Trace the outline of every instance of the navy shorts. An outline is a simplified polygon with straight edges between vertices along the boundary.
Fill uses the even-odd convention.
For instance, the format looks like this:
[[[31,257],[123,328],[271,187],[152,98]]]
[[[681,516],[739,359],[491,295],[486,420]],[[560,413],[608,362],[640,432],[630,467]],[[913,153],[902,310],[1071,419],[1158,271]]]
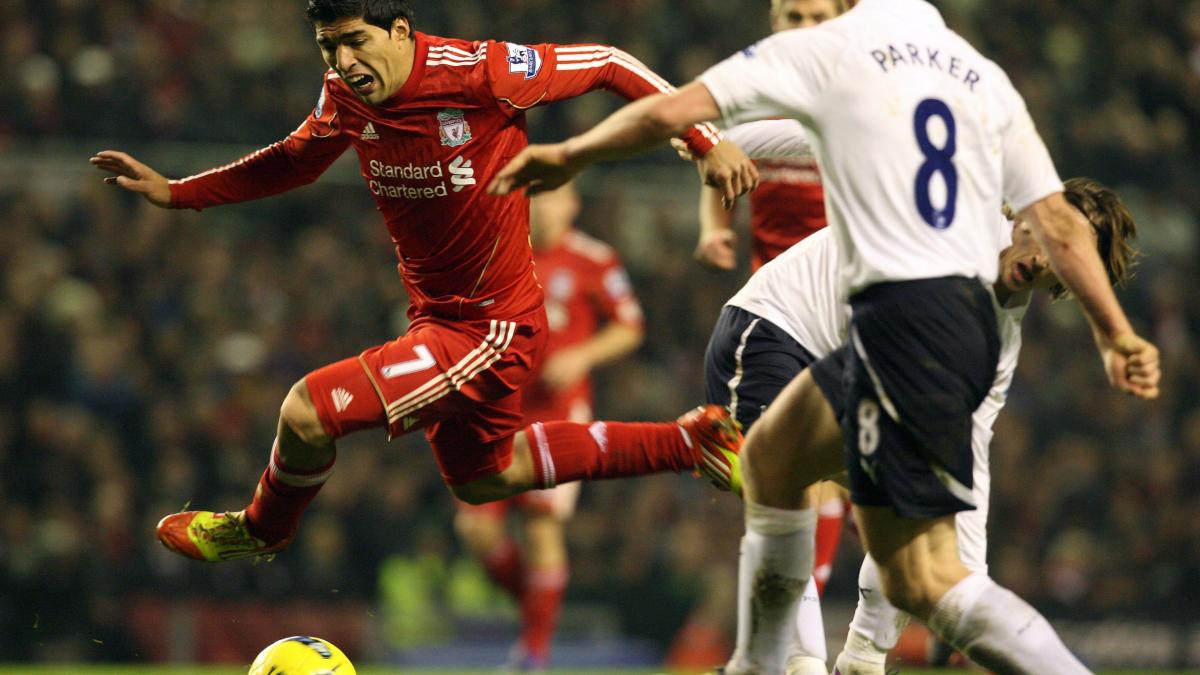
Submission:
[[[841,353],[843,399],[832,403],[840,410],[852,498],[859,505],[890,506],[901,517],[930,519],[976,508],[970,493],[973,485],[972,416],[992,386],[999,356],[1000,343],[991,296],[978,280],[959,277],[877,284],[853,296],[850,348],[830,355],[831,362]],[[826,370],[817,381],[826,392],[833,385],[832,365],[821,364]]]
[[[836,417],[840,422],[844,414],[846,391],[845,379],[850,361],[851,349],[849,345],[844,345],[816,361],[809,369],[811,375],[833,410]]]
[[[769,321],[738,307],[724,306],[706,349],[705,366],[706,402],[728,407],[746,431],[757,421],[763,411],[798,374],[817,360],[790,335]]]

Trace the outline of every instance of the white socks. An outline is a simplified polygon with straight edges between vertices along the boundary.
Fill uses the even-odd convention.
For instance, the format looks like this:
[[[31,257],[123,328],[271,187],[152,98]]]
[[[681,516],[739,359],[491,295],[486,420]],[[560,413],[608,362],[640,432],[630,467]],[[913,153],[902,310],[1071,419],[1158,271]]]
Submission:
[[[835,662],[835,669],[839,675],[885,675],[887,651],[882,650],[868,638],[852,628],[848,634],[844,649],[838,656]]]
[[[817,517],[816,509],[786,510],[745,502],[746,533],[742,539],[738,584],[738,622],[737,645],[725,672],[731,675],[749,672],[759,675],[782,675],[790,646],[796,636],[796,620],[802,594],[811,578],[815,552],[814,541]]]
[[[841,675],[884,675],[887,654],[897,643],[900,636],[909,623],[909,615],[893,607],[887,600],[883,593],[877,566],[873,559],[867,554],[860,569],[859,580],[859,598],[843,650],[836,659],[836,667]]]
[[[984,575],[973,572],[945,594],[935,607],[928,623],[931,630],[981,665],[1000,675],[1089,675],[1090,671],[1072,655],[1046,620],[1031,606]]]
[[[827,661],[827,649],[819,596],[815,580],[811,577],[802,595],[797,615],[796,630],[796,640],[791,649],[791,655],[804,655],[818,659],[822,662]]]
[[[835,663],[840,675],[884,675],[887,654],[896,645],[910,618],[908,614],[897,609],[889,603],[883,593],[877,566],[873,559],[867,554],[860,569],[859,582],[859,599],[844,648]]]
[[[911,617],[890,604],[884,595],[877,565],[871,556],[866,555],[862,564],[859,576],[859,600],[850,626],[851,632],[848,636],[845,651],[857,660],[882,663],[887,652],[894,648]],[[856,633],[861,639],[853,642]]]

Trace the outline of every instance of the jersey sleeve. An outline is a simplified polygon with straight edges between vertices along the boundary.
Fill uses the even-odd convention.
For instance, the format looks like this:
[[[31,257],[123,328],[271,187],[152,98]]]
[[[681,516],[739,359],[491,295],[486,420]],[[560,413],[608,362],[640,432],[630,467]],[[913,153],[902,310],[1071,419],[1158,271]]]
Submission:
[[[330,94],[331,80],[337,76],[329,74],[326,78],[316,107],[298,128],[284,139],[229,164],[189,177],[170,181],[171,207],[197,209],[271,196],[313,182],[344,152],[351,142],[350,136],[343,134],[337,108]]]
[[[777,159],[811,157],[813,153],[808,137],[808,133],[798,121],[789,119],[782,120],[766,120],[741,124],[725,130],[725,138],[736,144],[752,159]]]
[[[697,80],[706,87],[717,103],[726,125],[777,117],[806,118],[831,78],[845,40],[840,34],[817,27],[787,31],[776,34],[740,51],[702,74]]]
[[[620,260],[614,253],[609,260],[598,266],[596,282],[594,290],[594,300],[605,321],[624,324],[640,328],[644,322],[643,314],[639,301],[634,293],[629,277]]]
[[[554,44],[523,45],[505,42],[494,42],[487,48],[488,74],[494,96],[514,114],[534,106],[575,97],[597,89],[607,89],[629,101],[653,94],[674,92],[674,87],[632,56],[614,47],[595,44],[558,45]],[[692,128],[681,137],[695,155],[702,156],[722,139],[715,126],[703,123]]]
[[[1015,89],[1011,89],[1014,112],[1008,125],[1002,132],[1003,197],[1014,211],[1018,212],[1047,196],[1063,190],[1063,183],[1023,101]]]

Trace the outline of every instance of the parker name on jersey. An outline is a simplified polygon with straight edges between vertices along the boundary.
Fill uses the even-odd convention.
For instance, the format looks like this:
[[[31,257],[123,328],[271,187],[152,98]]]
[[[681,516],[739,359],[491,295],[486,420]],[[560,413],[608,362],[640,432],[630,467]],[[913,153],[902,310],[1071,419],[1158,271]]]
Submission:
[[[1019,211],[1063,186],[1020,96],[1001,69],[948,28],[936,8],[923,0],[861,0],[853,10],[815,27],[778,33],[711,68],[698,79],[715,98],[726,123],[785,117],[800,121],[807,129],[823,176],[828,218],[838,238],[843,288],[850,296],[876,283],[957,276],[994,281],[1005,236],[994,215],[1005,200]]]

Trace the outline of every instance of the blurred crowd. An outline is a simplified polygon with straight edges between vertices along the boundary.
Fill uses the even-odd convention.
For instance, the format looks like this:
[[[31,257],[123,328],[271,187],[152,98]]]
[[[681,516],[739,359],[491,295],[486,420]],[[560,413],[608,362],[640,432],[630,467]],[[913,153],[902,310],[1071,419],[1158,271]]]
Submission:
[[[296,0],[229,1],[19,0],[9,3],[0,66],[12,76],[0,105],[0,147],[36,152],[40,142],[69,140],[78,146],[78,168],[35,183],[13,169],[38,157],[8,153],[0,185],[0,659],[138,659],[138,642],[124,620],[135,596],[296,599],[376,604],[388,585],[389,560],[455,560],[451,504],[422,438],[362,434],[342,444],[336,474],[313,505],[293,549],[268,565],[195,566],[164,553],[152,537],[155,521],[190,500],[204,508],[241,508],[267,460],[279,404],[291,383],[315,367],[355,353],[403,331],[405,301],[384,227],[362,187],[320,184],[287,197],[196,214],[158,210],[100,183],[85,162],[101,143],[136,149],[162,141],[266,145],[290,131],[314,104],[323,67]],[[1064,175],[1089,175],[1118,188],[1139,220],[1146,257],[1123,300],[1139,328],[1163,348],[1166,377],[1163,400],[1145,405],[1110,393],[1079,312],[1069,303],[1037,302],[1027,318],[1021,366],[993,445],[992,572],[1002,582],[1053,616],[1200,620],[1188,591],[1200,583],[1200,306],[1186,289],[1197,287],[1200,156],[1200,1],[1158,0],[942,0],[947,20],[1007,69],[1028,103]],[[588,486],[570,535],[574,566],[568,605],[602,605],[617,616],[620,629],[666,648],[686,623],[728,635],[733,621],[729,591],[741,527],[737,502],[683,475]],[[587,176],[582,227],[620,249],[647,312],[647,343],[635,357],[601,374],[597,411],[612,419],[669,419],[696,403],[702,392],[699,362],[717,310],[745,277],[705,271],[689,259],[696,231],[691,171],[684,166],[642,164]],[[757,13],[742,3],[651,0],[466,0],[442,3],[413,0],[418,30],[464,37],[615,43],[677,82],[766,33],[766,0]],[[539,115],[530,125],[538,138],[558,138],[596,120],[616,104],[602,93]],[[856,567],[851,543],[831,584],[830,597],[852,602]]]

